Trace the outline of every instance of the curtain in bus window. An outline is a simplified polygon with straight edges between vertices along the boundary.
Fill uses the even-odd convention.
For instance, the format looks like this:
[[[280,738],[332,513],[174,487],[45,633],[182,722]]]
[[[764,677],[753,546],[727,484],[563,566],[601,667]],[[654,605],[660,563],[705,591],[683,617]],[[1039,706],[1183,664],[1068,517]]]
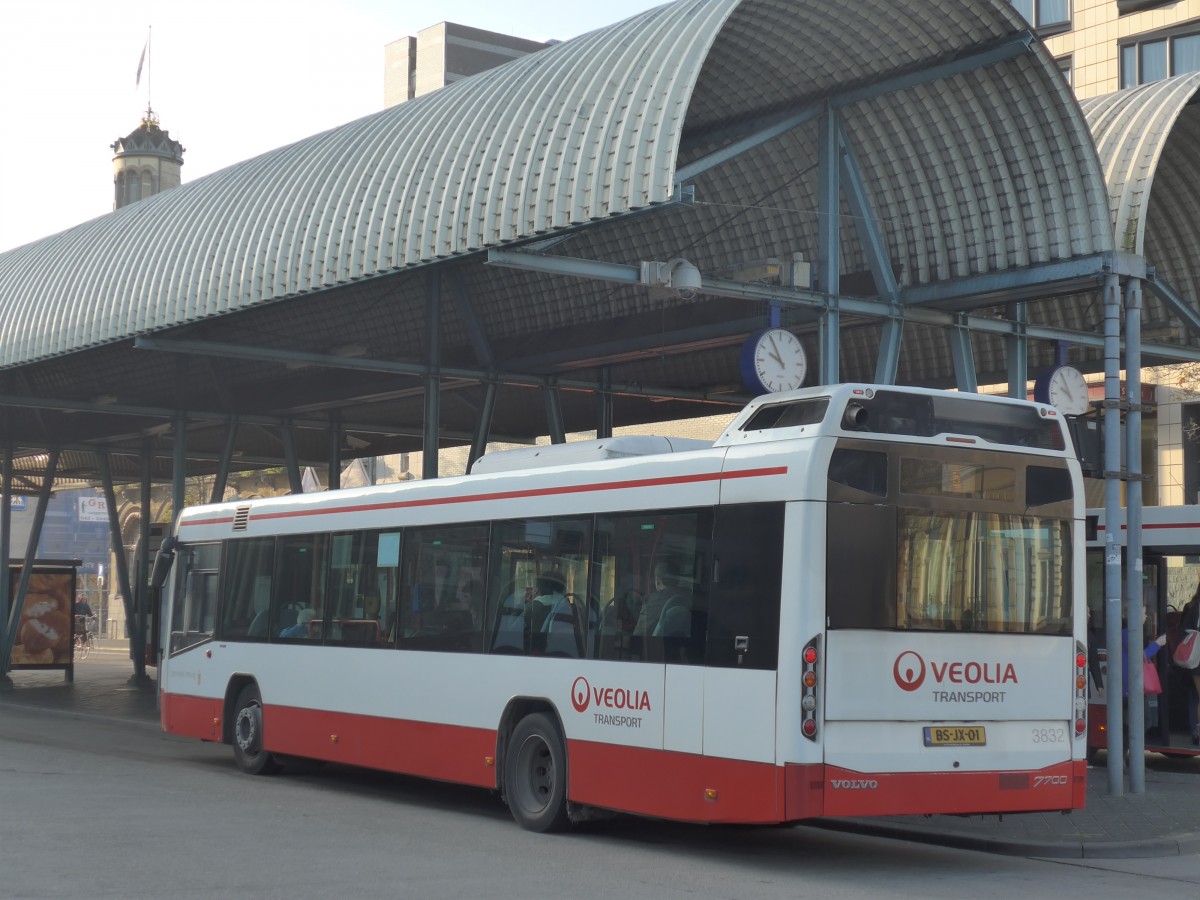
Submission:
[[[275,538],[250,538],[227,542],[225,568],[221,601],[222,609],[220,637],[224,639],[251,639],[266,640],[268,636]]]
[[[471,524],[405,530],[397,592],[396,630],[399,646],[408,649],[477,652],[483,647],[484,591],[487,575],[489,525]]]
[[[217,592],[220,564],[220,544],[188,545],[181,548],[176,565],[176,584],[173,598],[169,652],[173,653],[210,639],[213,635],[217,605]]]
[[[1070,561],[1069,524],[1061,521],[997,513],[900,510],[898,533],[898,590],[896,622],[898,627],[931,630],[1070,634]]]

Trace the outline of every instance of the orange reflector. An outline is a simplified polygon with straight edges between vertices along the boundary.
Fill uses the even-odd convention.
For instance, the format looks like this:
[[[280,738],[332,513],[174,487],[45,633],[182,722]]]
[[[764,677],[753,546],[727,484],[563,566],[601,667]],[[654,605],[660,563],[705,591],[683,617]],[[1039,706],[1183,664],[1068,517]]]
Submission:
[[[718,793],[716,789],[706,788],[704,792],[705,797],[707,800],[714,801],[718,798]]]
[[[495,758],[491,756],[486,756],[484,762],[486,767],[494,767],[495,763]]]
[[[335,733],[330,736],[331,743],[335,743],[335,745],[338,741],[338,737]]]
[[[1085,686],[1085,679],[1081,676],[1077,677],[1076,684],[1077,689],[1082,690]]]
[[[805,687],[810,688],[814,687],[816,683],[816,673],[809,671],[804,673],[802,681]]]

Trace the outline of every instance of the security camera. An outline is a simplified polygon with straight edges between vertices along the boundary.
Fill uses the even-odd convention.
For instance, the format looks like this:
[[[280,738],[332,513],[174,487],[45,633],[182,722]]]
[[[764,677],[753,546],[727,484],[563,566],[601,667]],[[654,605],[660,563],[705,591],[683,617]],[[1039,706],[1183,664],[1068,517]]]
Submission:
[[[702,286],[702,275],[696,266],[685,260],[680,259],[673,262],[670,277],[670,285],[678,294],[681,299],[689,301],[696,297]]]

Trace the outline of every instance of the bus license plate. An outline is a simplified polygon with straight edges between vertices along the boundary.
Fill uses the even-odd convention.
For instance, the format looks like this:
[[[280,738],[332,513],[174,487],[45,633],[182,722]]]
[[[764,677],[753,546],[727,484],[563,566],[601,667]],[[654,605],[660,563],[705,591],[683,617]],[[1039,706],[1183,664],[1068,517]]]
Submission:
[[[930,726],[923,728],[924,738],[924,745],[928,747],[939,746],[986,746],[985,728],[981,726]]]

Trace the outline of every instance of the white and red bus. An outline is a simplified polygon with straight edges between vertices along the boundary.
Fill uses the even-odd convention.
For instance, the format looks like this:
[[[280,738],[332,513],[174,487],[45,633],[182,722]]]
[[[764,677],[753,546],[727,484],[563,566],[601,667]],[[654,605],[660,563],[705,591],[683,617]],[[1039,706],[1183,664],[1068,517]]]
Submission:
[[[1196,713],[1196,700],[1191,672],[1171,663],[1171,653],[1183,636],[1180,620],[1182,609],[1200,585],[1200,506],[1146,506],[1142,512],[1142,567],[1143,601],[1146,617],[1143,647],[1159,634],[1167,634],[1167,646],[1153,660],[1159,674],[1162,694],[1144,696],[1145,750],[1171,756],[1200,756],[1200,745],[1192,741],[1192,727]],[[1092,657],[1089,704],[1089,755],[1108,746],[1106,619],[1105,587],[1106,510],[1100,508],[1087,511],[1087,601],[1090,612],[1089,650]],[[1122,552],[1122,595],[1125,592],[1125,553],[1128,543],[1125,508],[1121,509],[1113,534],[1115,546]]]
[[[777,823],[821,816],[1069,810],[1085,803],[1086,696],[1081,478],[1063,422],[1051,407],[1023,401],[909,388],[839,385],[766,396],[751,402],[712,445],[662,438],[618,438],[489,454],[467,476],[191,508],[180,515],[160,682],[162,727],[173,733],[229,743],[241,769],[262,774],[300,756],[497,789],[523,828],[553,830],[598,808],[694,822]]]

